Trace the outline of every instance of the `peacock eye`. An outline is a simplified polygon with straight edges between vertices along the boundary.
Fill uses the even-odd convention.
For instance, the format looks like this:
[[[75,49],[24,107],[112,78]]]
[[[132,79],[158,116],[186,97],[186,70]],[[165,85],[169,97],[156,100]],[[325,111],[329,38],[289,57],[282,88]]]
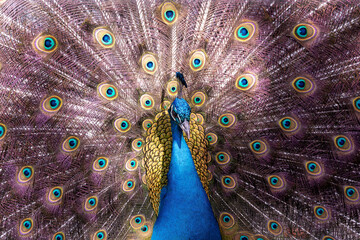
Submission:
[[[109,159],[104,157],[100,157],[96,159],[95,160],[93,163],[93,170],[99,172],[103,171],[107,168],[109,160],[107,160]]]
[[[258,234],[254,236],[254,239],[257,240],[267,240],[269,239],[265,236],[260,234]]]
[[[339,135],[335,137],[334,140],[335,147],[339,150],[343,152],[349,152],[352,148],[352,143],[349,138],[343,135]]]
[[[145,94],[141,96],[140,101],[141,107],[146,110],[149,110],[153,108],[155,104],[154,101],[154,100],[150,95],[146,94]]]
[[[205,102],[206,97],[204,93],[202,92],[198,92],[194,93],[191,99],[193,104],[198,107],[202,106]]]
[[[284,188],[285,184],[283,179],[279,176],[275,175],[272,175],[267,178],[269,184],[271,188],[277,189],[281,189]]]
[[[174,96],[177,95],[179,87],[179,85],[178,81],[176,81],[172,80],[174,81],[169,81],[167,85],[167,91],[170,96]]]
[[[227,114],[223,114],[219,117],[218,121],[220,125],[221,126],[227,128],[233,126],[236,120],[236,119],[235,115],[230,113],[225,113]]]
[[[57,39],[53,36],[40,34],[39,36],[34,39],[33,44],[34,49],[38,52],[43,53],[51,53],[55,51],[57,49],[58,45]]]
[[[321,239],[324,240],[334,240],[336,239],[330,236],[325,236]]]
[[[166,2],[162,5],[161,10],[161,14],[162,20],[165,24],[170,25],[174,24],[176,22],[178,15],[178,11],[173,3],[169,2]]]
[[[306,170],[310,175],[314,176],[318,176],[322,174],[322,169],[320,165],[316,162],[312,161],[309,161],[305,163]]]
[[[132,146],[133,150],[138,151],[140,151],[142,149],[143,145],[143,139],[139,138],[136,139],[132,141]]]
[[[1,123],[0,124],[0,140],[2,140],[6,135],[7,129],[5,124]]]
[[[350,186],[346,186],[345,188],[344,186],[344,192],[346,199],[352,202],[356,202],[359,201],[359,191],[354,187]]]
[[[328,211],[326,210],[327,209],[321,206],[315,206],[314,208],[314,212],[316,217],[321,220],[327,220],[329,216]]]
[[[19,171],[18,176],[18,182],[21,183],[25,183],[30,181],[33,177],[34,171],[32,166],[26,166],[22,167]]]
[[[141,58],[141,65],[144,71],[149,74],[152,75],[157,71],[158,65],[157,61],[154,54],[150,53],[145,53]]]
[[[123,185],[123,189],[125,192],[129,192],[133,190],[135,187],[135,181],[132,179],[128,179],[130,180],[125,181]]]
[[[131,159],[127,160],[126,165],[125,163],[125,168],[129,171],[134,171],[136,170],[138,166],[138,162],[137,160],[133,158],[134,159]]]
[[[315,38],[317,34],[317,29],[312,25],[306,23],[302,23],[295,26],[293,30],[293,35],[297,40],[302,42],[310,40]]]
[[[51,96],[42,101],[41,107],[42,105],[42,110],[47,113],[54,113],[60,110],[60,109],[62,105],[62,99],[60,97],[56,96]]]
[[[124,133],[130,130],[131,126],[131,124],[128,119],[124,118],[119,118],[114,121],[114,128],[118,131],[122,133]]]
[[[216,134],[212,133],[208,133],[205,137],[209,142],[210,145],[213,145],[217,143],[218,138]]]
[[[140,228],[142,232],[147,232],[149,229],[147,225],[144,225]]]
[[[220,165],[224,165],[230,162],[230,158],[229,154],[228,154],[225,152],[218,152],[216,155],[216,162]]]
[[[255,239],[251,236],[253,235],[247,232],[243,231],[238,233],[237,233],[233,239],[242,240],[253,240]]]
[[[197,50],[193,52],[190,58],[190,62],[189,63],[190,67],[194,72],[199,71],[205,66],[206,60],[206,54],[204,50]]]
[[[300,93],[309,93],[313,91],[314,89],[314,84],[310,79],[303,77],[297,77],[292,81],[292,85],[295,90]]]
[[[219,217],[219,222],[221,227],[227,229],[228,229],[234,226],[235,222],[234,218],[231,214],[226,212],[222,212]]]
[[[48,201],[51,203],[59,203],[61,199],[63,194],[63,190],[62,187],[55,187],[51,189],[50,189],[48,197]]]
[[[257,28],[257,24],[254,22],[248,21],[250,22],[245,22],[240,24],[235,30],[234,33],[235,39],[241,42],[246,42],[253,38],[256,32]]]
[[[141,228],[142,224],[145,220],[145,216],[141,215],[135,215],[137,216],[133,216],[130,221],[130,225],[135,229],[137,229]]]
[[[61,232],[58,232],[54,234],[52,240],[65,240],[65,234]]]
[[[111,32],[107,29],[104,27],[98,27],[93,30],[93,35],[96,43],[97,42],[101,47],[106,48],[111,48],[114,46],[115,42],[115,38],[112,32]]]
[[[85,211],[92,211],[97,207],[98,203],[98,198],[96,196],[92,196],[88,198],[87,198],[85,202]]]
[[[147,119],[143,121],[142,126],[145,131],[146,131],[152,126],[153,122],[151,119]]]
[[[256,81],[257,78],[255,74],[251,73],[247,73],[240,75],[236,80],[235,85],[239,90],[246,91],[250,89],[255,85]]]
[[[281,234],[282,230],[282,228],[280,224],[276,221],[274,220],[270,220],[268,223],[268,231],[272,234],[276,236]]]
[[[102,230],[99,230],[93,234],[93,236],[92,240],[106,240],[107,238],[107,233],[104,229],[100,229]]]
[[[23,220],[22,220],[20,224],[20,229],[19,227],[20,233],[21,235],[25,235],[29,233],[30,233],[33,228],[33,220],[31,218],[27,218]]]
[[[360,97],[358,97],[353,100],[353,105],[354,109],[358,112],[360,112]]]
[[[253,153],[258,155],[266,153],[268,150],[267,144],[264,141],[260,140],[255,140],[250,143],[250,147]]]
[[[236,187],[236,183],[233,177],[226,175],[228,176],[223,176],[222,179],[222,186],[227,189],[234,189]]]
[[[104,83],[102,83],[98,85],[97,90],[99,95],[104,99],[110,101],[115,100],[118,96],[118,92],[116,87],[112,84]]]
[[[280,128],[285,132],[289,132],[288,133],[297,131],[298,129],[299,124],[298,123],[294,118],[290,117],[285,117],[281,119],[280,118],[279,124]]]
[[[63,151],[68,152],[72,152],[79,148],[80,142],[79,138],[78,138],[74,136],[71,136],[69,137],[63,142],[62,147]]]

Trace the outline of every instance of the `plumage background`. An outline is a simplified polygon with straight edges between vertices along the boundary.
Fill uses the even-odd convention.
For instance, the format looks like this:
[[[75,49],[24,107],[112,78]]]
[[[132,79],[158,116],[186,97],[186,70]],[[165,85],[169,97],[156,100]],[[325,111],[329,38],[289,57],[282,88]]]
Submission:
[[[149,133],[144,120],[151,125],[156,115],[169,106],[179,88],[174,74],[179,71],[184,74],[188,87],[183,89],[183,96],[192,107],[192,117],[201,130],[191,135],[206,136],[207,146],[201,146],[210,173],[204,175],[209,181],[209,199],[225,240],[246,236],[250,239],[360,239],[359,206],[360,173],[359,134],[360,103],[359,62],[360,5],[357,1],[278,0],[274,1],[217,0],[164,2],[160,0],[2,0],[0,8],[0,172],[0,239],[54,239],[60,233],[65,239],[95,239],[100,230],[109,239],[142,239],[150,237],[156,214],[150,200],[145,160],[146,150],[141,150]],[[164,6],[173,7],[177,18],[167,23],[162,12]],[[251,36],[244,40],[236,34],[245,26]],[[97,34],[110,36],[113,44],[101,43]],[[300,26],[307,26],[309,37],[298,37]],[[110,87],[117,93],[110,97],[103,91]],[[115,124],[124,121],[130,125],[124,129]],[[193,66],[195,56],[201,60],[201,66]],[[134,223],[136,216],[143,220],[140,227]],[[151,106],[144,105],[144,97],[151,100]],[[250,87],[241,86],[244,77]],[[231,124],[221,122],[226,115]],[[195,96],[200,96],[201,103],[195,102]],[[176,91],[172,92],[169,84],[174,84]],[[45,40],[52,44],[44,48]],[[273,223],[278,224],[276,230],[272,229]],[[54,196],[56,188],[60,197]],[[91,198],[96,202],[93,208]]]

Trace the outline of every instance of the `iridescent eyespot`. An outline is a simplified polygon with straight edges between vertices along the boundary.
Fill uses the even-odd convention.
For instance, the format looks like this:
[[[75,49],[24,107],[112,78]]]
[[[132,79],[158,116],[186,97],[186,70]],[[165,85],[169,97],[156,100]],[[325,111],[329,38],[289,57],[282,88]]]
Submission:
[[[358,97],[353,100],[353,105],[354,109],[358,112],[360,112],[360,97]]]
[[[217,143],[218,138],[216,134],[212,133],[208,133],[205,137],[209,142],[210,145],[213,145]]]
[[[284,132],[288,133],[292,133],[296,132],[299,128],[299,126],[298,121],[291,117],[285,117],[281,119],[280,120],[278,123],[280,127]]]
[[[266,236],[259,234],[255,235],[254,236],[254,240],[268,240],[268,238]]]
[[[282,227],[278,222],[274,220],[270,220],[267,225],[268,231],[272,234],[276,236],[281,234],[282,232]]]
[[[257,78],[257,77],[255,74],[251,73],[246,73],[244,74],[243,74],[238,77],[237,78],[235,84],[236,88],[237,88],[243,91],[246,91],[250,89],[255,85]]]
[[[141,96],[140,101],[141,107],[146,110],[149,110],[153,108],[155,104],[154,100],[150,95],[146,94],[145,94]]]
[[[162,111],[167,110],[168,110],[171,104],[169,101],[163,101],[160,105]]]
[[[54,187],[49,190],[48,197],[48,201],[53,204],[56,203],[60,203],[61,200],[63,195],[63,188],[61,187]]]
[[[98,198],[96,196],[92,196],[87,198],[84,204],[85,211],[92,211],[97,207],[98,203]]]
[[[108,166],[109,161],[108,158],[102,157],[98,157],[93,163],[93,170],[97,172],[100,172],[106,170]]]
[[[124,133],[130,130],[131,128],[131,124],[128,119],[124,118],[119,118],[114,121],[114,128],[118,131],[122,133]]]
[[[329,214],[327,210],[327,209],[322,206],[315,206],[314,209],[314,213],[316,217],[320,220],[327,220],[329,218]]]
[[[343,135],[339,135],[335,137],[334,140],[335,147],[339,150],[343,152],[348,152],[352,150],[352,143],[349,138]]]
[[[237,233],[234,238],[236,240],[253,240],[252,236],[253,235],[248,232],[243,231],[238,233]]]
[[[1,141],[4,137],[5,138],[7,130],[7,128],[5,124],[1,123],[0,124],[0,139]]]
[[[218,122],[220,125],[221,126],[227,128],[233,126],[236,121],[236,119],[235,115],[230,113],[225,113],[227,114],[223,114],[219,117]]]
[[[33,220],[31,218],[27,218],[23,220],[22,220],[20,224],[19,230],[21,235],[25,235],[30,233],[32,230],[34,226]]]
[[[54,234],[52,240],[65,240],[65,234],[62,232],[58,232]]]
[[[324,240],[334,240],[336,239],[332,237],[327,235],[328,236],[325,236],[321,239]]]
[[[111,101],[115,100],[118,96],[118,92],[116,87],[112,84],[106,83],[102,83],[97,86],[97,91],[99,95],[99,96],[106,100]]]
[[[143,139],[139,138],[136,139],[132,141],[132,146],[133,150],[138,151],[140,151],[142,149],[144,141],[143,143]]]
[[[80,145],[80,142],[79,138],[78,138],[74,136],[71,136],[67,138],[63,141],[62,148],[62,150],[66,152],[72,152],[76,150],[77,150]]]
[[[135,181],[132,179],[128,179],[130,180],[125,181],[123,185],[123,189],[125,192],[129,192],[133,190],[135,187]]]
[[[305,166],[307,173],[313,176],[319,176],[323,173],[322,168],[317,162],[313,161],[307,161],[305,164]]]
[[[112,32],[111,32],[105,27],[98,27],[93,30],[93,36],[95,40],[101,47],[106,48],[111,48],[114,46],[115,42],[115,38]]]
[[[234,189],[236,187],[236,183],[233,177],[232,177],[228,175],[227,176],[223,176],[221,179],[222,186],[227,189]]]
[[[54,95],[52,96],[51,96],[42,101],[41,105],[41,109],[46,113],[55,113],[60,110],[60,109],[62,106],[62,99],[59,97]]]
[[[257,31],[257,25],[256,23],[251,21],[241,23],[235,30],[234,33],[235,39],[241,42],[246,42],[253,38]]]
[[[222,212],[219,217],[218,223],[219,222],[221,227],[227,229],[229,229],[235,225],[235,221],[233,216],[229,213],[225,212]]]
[[[224,165],[230,162],[230,158],[229,154],[228,154],[225,152],[218,152],[216,155],[216,162],[220,165]]]
[[[306,23],[302,23],[295,26],[292,33],[293,35],[297,40],[302,42],[307,41],[313,39],[317,36],[317,31],[316,27]]]
[[[206,54],[204,50],[197,50],[193,52],[190,58],[189,64],[191,69],[196,72],[196,71],[200,71],[205,66],[206,62],[207,55]]]
[[[178,17],[178,11],[174,4],[170,2],[166,2],[162,4],[161,9],[161,17],[163,22],[168,25],[171,25],[175,23]]]
[[[130,221],[130,224],[132,228],[136,229],[140,229],[143,224],[145,221],[145,216],[143,215],[135,215],[137,216],[133,216]]]
[[[53,36],[40,34],[39,36],[34,39],[33,43],[33,47],[37,52],[42,53],[50,53],[54,52],[57,48],[58,47],[58,43],[57,39]]]
[[[168,82],[167,87],[167,92],[170,96],[174,96],[178,94],[179,86],[179,82],[175,80]]]
[[[99,230],[93,234],[92,240],[106,240],[107,238],[107,234],[106,230],[102,229],[100,230]]]
[[[146,131],[153,125],[153,121],[151,119],[147,119],[143,121],[142,126],[145,131]]]
[[[295,90],[300,93],[309,93],[313,91],[315,87],[313,81],[308,78],[302,77],[297,77],[292,81],[292,85]]]
[[[138,230],[139,236],[140,234],[141,239],[148,239],[146,238],[151,237],[152,233],[152,229],[153,225],[152,222],[148,221],[144,222]]]
[[[19,171],[18,176],[18,182],[21,183],[26,183],[30,181],[33,177],[34,173],[34,170],[32,166],[26,166],[22,167]]]
[[[154,54],[152,53],[145,53],[141,58],[141,65],[144,71],[149,74],[152,75],[156,72],[158,68],[158,64]]]
[[[270,187],[278,190],[284,188],[285,184],[285,182],[283,178],[277,175],[269,175],[267,179],[270,186]]]
[[[196,106],[198,107],[202,106],[205,102],[206,98],[206,95],[202,92],[197,92],[195,93],[194,93],[191,99],[192,103]]]
[[[264,141],[260,140],[255,140],[251,142],[250,145],[251,150],[253,153],[258,155],[265,154],[268,150],[267,144]]]
[[[131,171],[135,171],[137,169],[138,165],[138,161],[135,158],[131,159],[127,160],[127,161],[125,165],[126,170]]]
[[[359,200],[359,192],[355,187],[349,186],[345,186],[344,188],[344,192],[346,199],[352,202],[358,202]]]

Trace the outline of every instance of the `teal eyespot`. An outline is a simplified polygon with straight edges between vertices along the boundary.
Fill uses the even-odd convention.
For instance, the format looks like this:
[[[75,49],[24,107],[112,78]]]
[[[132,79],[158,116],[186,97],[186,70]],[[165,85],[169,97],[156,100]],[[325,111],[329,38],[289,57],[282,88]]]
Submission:
[[[228,175],[227,176],[223,176],[222,179],[222,186],[226,189],[234,189],[236,187],[236,183],[234,178]]]
[[[271,188],[276,190],[280,190],[284,188],[285,187],[285,183],[284,179],[279,176],[275,175],[271,175],[267,178],[268,180],[268,182]]]
[[[357,98],[353,99],[353,105],[354,109],[358,112],[360,112],[360,97],[355,97]]]
[[[131,227],[135,229],[140,229],[145,223],[145,216],[143,215],[136,215],[131,218],[130,223]]]
[[[104,234],[102,233],[98,233],[97,236],[98,239],[103,239],[104,238]]]
[[[61,199],[63,195],[63,188],[59,186],[57,187],[53,187],[55,188],[50,189],[48,196],[48,198],[47,198],[49,202],[49,203],[53,204],[58,203],[60,203]]]
[[[235,221],[232,215],[226,212],[224,212],[220,214],[219,219],[218,221],[221,227],[225,229],[229,229],[234,226],[235,222]]]
[[[147,69],[151,71],[153,71],[155,67],[155,66],[154,62],[150,61],[149,60],[146,64]]]
[[[147,74],[154,75],[157,70],[158,66],[158,64],[154,54],[152,53],[146,53],[142,55],[141,60],[141,64],[143,68],[143,69]]]
[[[350,186],[345,186],[344,189],[344,191],[346,199],[352,203],[359,202],[359,194],[358,190],[354,187]]]
[[[17,178],[19,183],[21,184],[29,182],[33,177],[34,175],[34,170],[32,166],[23,166],[19,171],[18,176]]]
[[[161,17],[163,22],[168,25],[171,25],[175,23],[177,19],[178,15],[178,11],[175,6],[172,2],[164,2],[161,6]]]
[[[291,133],[297,131],[299,129],[299,125],[298,121],[291,117],[285,117],[281,119],[280,119],[279,123],[278,123],[281,129],[286,133]]]
[[[133,150],[138,151],[140,151],[142,149],[143,145],[143,139],[139,138],[135,139],[132,141],[132,146]]]
[[[112,34],[107,33],[103,34],[103,35],[101,39],[101,42],[105,45],[112,45],[113,43],[113,37],[110,35]]]
[[[224,222],[227,223],[231,220],[229,216],[224,216],[223,219]]]
[[[267,153],[268,149],[267,143],[265,141],[259,140],[255,140],[253,141],[249,144],[250,146],[251,151],[255,154],[258,155],[262,155],[266,153]]]
[[[4,124],[0,123],[0,140],[4,138],[6,133],[6,126]]]
[[[30,178],[32,176],[32,172],[31,168],[25,167],[27,168],[24,168],[22,172],[23,172],[23,174],[26,178]]]
[[[74,136],[71,136],[64,140],[64,141],[62,145],[62,147],[63,151],[68,152],[72,152],[76,150],[80,146],[80,142],[79,138],[78,138]]]
[[[189,61],[190,69],[191,67],[192,71],[200,71],[205,66],[206,62],[206,56],[207,58],[205,51],[201,49],[202,50],[197,50],[193,52]]]
[[[138,217],[136,218],[135,219],[135,223],[140,224],[142,221],[143,220],[139,217]]]
[[[296,31],[297,35],[302,38],[305,38],[308,34],[307,35],[307,30],[306,26],[299,26]]]
[[[334,140],[335,146],[337,149],[343,152],[350,152],[352,149],[352,143],[349,138],[343,135],[337,135],[339,136],[335,136]]]
[[[125,168],[129,171],[134,171],[136,170],[138,166],[138,162],[137,159],[133,158],[128,160],[127,159],[125,166]]]
[[[223,114],[219,117],[218,121],[220,125],[220,126],[225,127],[225,128],[230,127],[234,125],[235,121],[236,120],[235,115],[234,115],[230,113],[226,113],[228,114]]]
[[[59,107],[60,103],[60,100],[57,98],[53,97],[51,98],[50,98],[49,102],[51,109],[55,109]]]
[[[164,16],[166,19],[166,20],[170,22],[174,20],[175,16],[175,11],[171,10],[167,10],[164,15]]]
[[[72,138],[68,140],[68,143],[71,149],[74,149],[75,148],[77,144],[77,140],[74,138]]]
[[[337,144],[339,147],[343,147],[345,145],[346,141],[346,139],[342,137],[339,137],[337,140]]]
[[[128,122],[125,120],[123,120],[120,125],[122,130],[126,130],[129,126]]]
[[[33,228],[33,220],[31,218],[27,218],[21,221],[19,230],[21,235],[25,235],[29,233],[30,233]]]
[[[175,93],[177,89],[174,85],[172,88],[171,86],[171,92]]]
[[[329,217],[328,211],[323,207],[321,206],[315,206],[314,208],[314,212],[316,217],[321,220],[327,220]]]
[[[106,91],[106,96],[110,98],[114,97],[116,94],[116,90],[112,87],[108,87],[108,89]]]
[[[314,85],[313,81],[308,78],[302,77],[297,77],[292,81],[292,85],[295,90],[300,93],[309,93],[313,91],[314,89]]]
[[[257,141],[255,142],[254,142],[252,146],[254,147],[252,148],[256,151],[259,151],[261,147],[261,143]]]
[[[149,229],[147,225],[145,225],[141,227],[141,231],[143,232],[147,232]]]
[[[276,221],[274,220],[270,220],[268,223],[268,231],[272,234],[276,236],[281,234],[282,230],[282,228],[280,224]]]
[[[132,179],[128,179],[130,180],[125,181],[123,185],[123,189],[125,192],[129,192],[133,190],[135,187],[135,181]]]
[[[230,159],[230,155],[225,152],[218,152],[216,155],[216,162],[220,165],[224,165],[228,163],[229,163]]]
[[[56,232],[53,236],[52,240],[65,240],[65,236],[64,233],[60,232],[57,233]]]
[[[194,68],[199,68],[197,67],[201,66],[202,62],[201,59],[197,58],[193,59],[193,64]]]
[[[140,101],[141,107],[146,110],[149,110],[153,108],[155,104],[154,100],[150,95],[146,94],[145,94],[141,96]]]
[[[30,229],[32,225],[31,221],[29,220],[28,220],[23,223],[23,224],[26,229]]]
[[[149,107],[150,105],[151,107],[151,103],[152,103],[150,99],[147,99],[145,102],[145,106]]]
[[[50,49],[54,48],[55,44],[55,42],[52,38],[48,37],[46,39],[45,37],[44,44],[44,48],[47,50],[52,50]]]
[[[249,21],[248,22],[244,22],[242,23],[238,26],[237,27],[234,32],[234,36],[236,40],[242,42],[246,42],[253,38],[253,37],[257,31],[257,25],[255,22]]]
[[[45,35],[42,33],[36,37],[33,42],[33,48],[39,53],[46,53],[46,54],[54,52],[57,48],[58,47],[58,43],[55,37],[51,35]]]
[[[114,127],[118,132],[123,133],[124,133],[130,130],[131,126],[131,124],[128,119],[124,118],[119,118],[114,121]]]
[[[96,231],[93,235],[92,239],[90,240],[106,240],[107,238],[107,234],[105,230],[103,229]]]
[[[301,24],[296,25],[293,30],[292,34],[295,38],[296,39],[301,42],[307,41],[315,38],[317,34],[317,28],[310,24],[305,23],[301,23]]]
[[[98,203],[98,198],[96,196],[92,196],[88,198],[87,197],[85,204],[85,210],[87,211],[91,211],[95,209],[97,207]]]

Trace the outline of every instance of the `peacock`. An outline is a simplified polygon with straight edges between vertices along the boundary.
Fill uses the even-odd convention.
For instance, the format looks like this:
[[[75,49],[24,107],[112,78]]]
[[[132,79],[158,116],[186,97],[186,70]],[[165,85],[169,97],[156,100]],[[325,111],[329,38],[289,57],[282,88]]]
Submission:
[[[318,240],[360,240],[360,3],[355,0],[59,0],[0,0],[0,239],[101,240],[111,239],[230,240],[313,239]]]

